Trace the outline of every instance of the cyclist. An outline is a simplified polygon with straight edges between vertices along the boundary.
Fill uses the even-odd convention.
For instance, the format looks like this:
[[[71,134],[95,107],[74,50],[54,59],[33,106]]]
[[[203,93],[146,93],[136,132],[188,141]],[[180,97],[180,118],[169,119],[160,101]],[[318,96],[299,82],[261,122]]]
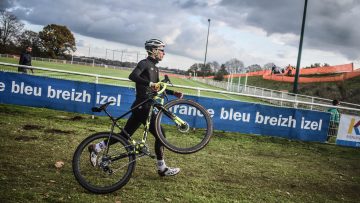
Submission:
[[[165,44],[161,40],[155,39],[151,39],[145,42],[145,48],[148,54],[147,58],[139,62],[136,67],[129,76],[129,79],[136,83],[136,99],[132,105],[133,107],[149,98],[149,92],[154,91],[158,91],[160,87],[158,86],[159,78],[159,70],[156,66],[157,63],[162,60],[165,54],[164,51]],[[164,159],[164,147],[156,136],[155,125],[155,116],[153,113],[151,120],[149,131],[155,136],[155,151],[157,162],[158,174],[161,176],[170,176],[178,174],[180,172],[180,168],[173,168],[166,166]],[[130,136],[139,128],[142,123],[144,126],[150,109],[151,103],[147,102],[133,111],[125,126],[120,134],[126,137]],[[113,144],[112,139],[109,143],[105,140],[97,144],[89,146],[90,157],[90,161],[93,166],[97,166],[97,154],[109,144],[109,145]],[[182,99],[183,94],[175,91],[167,90],[166,93]]]

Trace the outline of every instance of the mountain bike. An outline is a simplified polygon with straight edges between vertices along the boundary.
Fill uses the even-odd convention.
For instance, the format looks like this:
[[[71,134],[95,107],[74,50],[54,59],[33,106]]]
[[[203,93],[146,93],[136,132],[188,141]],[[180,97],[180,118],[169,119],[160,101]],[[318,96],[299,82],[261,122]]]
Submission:
[[[106,103],[98,107],[92,107],[92,112],[104,112],[110,119],[112,123],[111,128],[109,132],[100,132],[89,136],[82,141],[74,152],[72,163],[74,176],[81,186],[91,192],[100,194],[113,192],[121,188],[126,185],[135,169],[137,159],[144,156],[155,158],[155,156],[150,150],[146,142],[149,131],[150,121],[153,114],[156,114],[155,124],[155,128],[158,138],[166,148],[175,153],[186,154],[194,153],[204,148],[208,143],[212,135],[213,129],[212,119],[206,109],[194,101],[185,99],[177,99],[169,101],[165,90],[169,84],[172,85],[168,77],[166,75],[163,81],[159,83],[161,89],[157,92],[151,92],[148,99],[132,108],[127,112],[116,118],[111,115],[107,109],[111,102]],[[151,103],[150,110],[144,128],[142,139],[138,141],[132,139],[130,135],[124,136],[120,134],[122,127],[118,124],[118,120],[130,114],[133,110],[148,102]],[[99,143],[105,139],[113,141],[98,154],[97,166],[90,165],[88,147],[93,144]],[[169,102],[164,104],[165,99]],[[119,129],[119,133],[114,131]],[[166,137],[164,132],[166,130]]]

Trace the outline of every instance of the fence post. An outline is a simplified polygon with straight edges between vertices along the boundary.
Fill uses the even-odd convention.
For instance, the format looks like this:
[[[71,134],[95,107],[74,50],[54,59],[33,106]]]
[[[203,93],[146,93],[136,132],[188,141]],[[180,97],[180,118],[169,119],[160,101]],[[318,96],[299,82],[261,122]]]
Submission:
[[[98,84],[99,78],[97,75],[95,78],[95,84]],[[95,118],[93,113],[91,117],[93,120]]]
[[[245,81],[244,85],[245,91],[246,93],[247,88],[247,84],[248,74],[246,73],[245,77]]]
[[[311,108],[309,109],[313,110],[314,98],[313,96],[312,98],[312,103],[311,101],[312,105],[311,103]]]
[[[297,98],[298,95],[296,93],[295,96],[294,108],[297,108],[298,105]]]
[[[282,100],[283,98],[283,92],[281,92],[281,98]],[[280,105],[281,106],[283,106],[283,101],[281,100]]]
[[[197,96],[200,96],[201,92],[201,91],[198,87],[197,92]]]

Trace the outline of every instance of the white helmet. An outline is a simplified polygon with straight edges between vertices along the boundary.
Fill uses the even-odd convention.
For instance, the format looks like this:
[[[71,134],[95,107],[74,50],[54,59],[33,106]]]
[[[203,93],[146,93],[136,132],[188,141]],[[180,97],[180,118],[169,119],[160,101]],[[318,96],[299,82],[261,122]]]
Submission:
[[[155,48],[164,47],[165,45],[165,43],[158,39],[149,39],[151,40],[147,40],[145,43],[145,48],[146,50],[151,52],[153,48]]]

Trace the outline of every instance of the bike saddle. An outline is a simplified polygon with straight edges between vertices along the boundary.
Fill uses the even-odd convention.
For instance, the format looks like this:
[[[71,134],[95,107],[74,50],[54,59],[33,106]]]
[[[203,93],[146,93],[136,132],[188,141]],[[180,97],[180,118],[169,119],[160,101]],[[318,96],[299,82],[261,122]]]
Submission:
[[[111,101],[110,101],[104,104],[99,107],[94,107],[91,109],[93,113],[94,112],[100,112],[106,109],[108,106],[109,105],[115,102]]]

